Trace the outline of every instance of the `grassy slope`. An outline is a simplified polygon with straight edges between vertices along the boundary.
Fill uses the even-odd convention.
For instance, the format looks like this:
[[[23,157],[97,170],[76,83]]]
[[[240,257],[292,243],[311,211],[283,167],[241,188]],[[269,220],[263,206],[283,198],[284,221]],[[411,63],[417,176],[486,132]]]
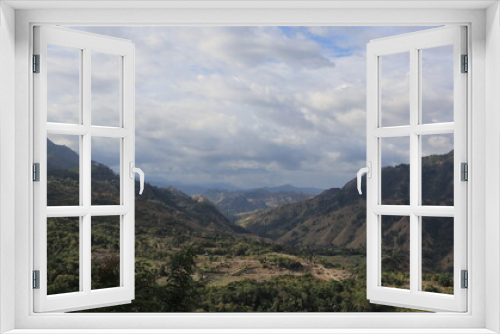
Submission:
[[[314,247],[328,247],[363,248],[366,240],[366,204],[365,197],[358,194],[356,187],[356,179],[349,181],[340,191],[327,191],[309,200],[284,205],[245,217],[237,223],[257,235],[273,239],[282,244],[300,245]],[[453,151],[445,155],[427,157],[423,159],[423,203],[427,205],[453,205],[453,172]],[[409,166],[403,164],[393,167],[387,167],[382,170],[382,197],[385,204],[409,204]],[[428,234],[435,238],[443,236],[451,231],[448,223],[446,226],[429,230]],[[400,245],[405,247],[409,241],[407,237],[400,235],[406,241]],[[439,245],[433,240],[428,240],[428,245]],[[449,242],[444,245],[449,247]]]
[[[137,298],[132,305],[114,308],[107,311],[173,311],[163,305],[161,292],[168,279],[169,257],[185,247],[194,247],[196,255],[196,269],[193,277],[201,290],[197,294],[204,296],[192,310],[205,311],[365,311],[382,310],[366,302],[364,283],[364,257],[359,255],[333,256],[320,256],[306,246],[311,242],[327,243],[330,235],[335,235],[338,245],[347,245],[352,248],[358,248],[363,240],[364,200],[351,190],[354,186],[351,181],[337,194],[327,191],[313,200],[298,203],[300,210],[291,206],[287,216],[281,218],[293,227],[279,238],[289,241],[292,247],[278,245],[268,239],[259,238],[232,224],[212,205],[198,198],[193,198],[175,190],[146,185],[144,195],[136,199],[136,263]],[[58,293],[74,291],[78,284],[77,226],[60,220],[48,221],[49,229],[49,288]],[[93,235],[94,265],[93,274],[95,287],[105,287],[116,280],[116,238],[112,221],[104,221]],[[49,175],[49,189],[58,190],[49,192],[49,202],[76,202],[75,182],[79,176],[73,166],[65,164],[59,167],[70,168],[65,170],[52,166]],[[92,169],[94,194],[93,201],[97,204],[116,203],[118,178],[108,167],[94,162]],[[300,241],[300,234],[294,235],[294,231],[306,233],[322,223],[322,219],[333,219],[338,222],[330,231],[319,230]],[[284,298],[291,295],[294,303],[278,306],[273,298]],[[245,298],[248,294],[259,296],[258,302]],[[428,281],[435,285],[436,277],[428,276]],[[314,303],[319,299],[326,300],[326,304]],[[300,226],[299,219],[310,225]],[[356,224],[352,223],[352,217],[356,217]],[[275,237],[271,234],[265,237]]]

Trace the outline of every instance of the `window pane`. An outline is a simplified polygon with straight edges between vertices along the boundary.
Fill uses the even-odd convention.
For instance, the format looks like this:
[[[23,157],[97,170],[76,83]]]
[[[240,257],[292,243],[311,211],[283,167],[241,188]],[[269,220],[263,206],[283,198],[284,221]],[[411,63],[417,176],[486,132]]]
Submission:
[[[91,81],[92,111],[91,115],[92,121],[92,125],[109,126],[117,127],[121,126],[120,122],[121,104],[121,56],[105,54],[96,52],[92,52],[91,59]]]
[[[381,126],[385,127],[390,126],[394,126],[409,125],[410,105],[409,99],[410,93],[409,73],[410,69],[409,59],[410,60],[409,52],[380,56],[380,71],[381,121]]]
[[[80,217],[60,217],[56,218],[47,218],[47,295],[72,292],[76,292],[80,290],[79,278],[80,254],[79,246],[80,234]]]
[[[47,140],[47,206],[76,206],[80,205],[80,194],[79,147],[80,143],[79,136],[67,135],[61,135],[49,134]]]
[[[422,90],[421,94],[422,104],[422,123],[453,122],[454,118],[454,83],[453,68],[454,64],[453,53],[453,45],[449,45],[433,48],[425,49],[421,50],[421,60]]]
[[[447,217],[422,217],[422,290],[425,291],[449,294],[453,294],[454,253],[454,219]]]
[[[454,134],[444,134],[442,135],[427,135],[421,136],[422,154],[422,205],[454,206]]]
[[[410,222],[408,216],[381,216],[382,254],[382,270],[381,285],[387,287],[392,287],[396,288],[409,289],[410,279]]]
[[[81,50],[72,48],[52,45],[47,45],[47,122],[53,122],[78,124],[80,121],[80,58]]]
[[[117,138],[111,138],[93,137],[91,141],[92,149],[92,184],[91,205],[120,205],[120,178],[121,144],[120,146],[121,139]]]
[[[92,230],[91,234],[92,240],[92,253],[91,260],[92,280],[91,289],[98,289],[116,287],[120,287],[120,234],[121,230],[120,225],[120,216],[105,216],[103,217],[92,217],[91,226]]]
[[[392,138],[381,138],[381,196],[381,205],[409,205],[410,184],[409,179],[410,175],[409,156],[409,137],[396,137]]]

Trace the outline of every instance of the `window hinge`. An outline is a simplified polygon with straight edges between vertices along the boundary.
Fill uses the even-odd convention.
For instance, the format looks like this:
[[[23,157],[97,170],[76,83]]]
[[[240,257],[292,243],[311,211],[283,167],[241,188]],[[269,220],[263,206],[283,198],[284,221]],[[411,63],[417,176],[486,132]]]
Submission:
[[[34,54],[33,57],[33,73],[40,73],[40,55],[36,54]]]
[[[468,56],[464,54],[462,55],[461,56],[461,73],[468,73]]]
[[[466,270],[461,270],[461,288],[463,289],[467,289],[468,287],[468,271]]]
[[[34,163],[32,173],[33,173],[32,177],[33,181],[38,182],[40,181],[40,164],[38,163]]]
[[[34,270],[32,276],[32,285],[33,289],[40,289],[40,271],[38,270]]]
[[[468,164],[466,163],[461,163],[461,181],[468,181]]]

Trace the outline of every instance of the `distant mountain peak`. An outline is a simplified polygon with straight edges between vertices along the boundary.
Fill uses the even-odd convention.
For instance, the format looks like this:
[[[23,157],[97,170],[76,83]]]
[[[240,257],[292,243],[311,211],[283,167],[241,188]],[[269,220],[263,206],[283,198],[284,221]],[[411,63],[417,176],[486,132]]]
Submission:
[[[366,238],[366,204],[365,197],[358,194],[356,187],[356,179],[352,179],[340,189],[334,188],[326,190],[313,198],[283,205],[263,211],[253,213],[242,218],[237,223],[261,237],[273,239],[280,243],[292,245],[306,245],[312,247],[337,247],[358,248],[364,246]],[[423,201],[425,205],[453,205],[453,151],[446,154],[425,156],[422,160],[422,181]],[[382,168],[382,198],[390,204],[403,205],[409,201],[409,164],[402,164]]]
[[[136,230],[151,233],[151,230],[157,230],[168,231],[172,234],[181,231],[195,231],[207,233],[224,233],[236,236],[240,234],[248,235],[245,229],[230,222],[213,204],[199,196],[194,198],[175,188],[161,188],[153,186],[146,181],[143,195],[136,198]],[[58,187],[48,186],[48,198],[53,199],[58,203],[63,199],[75,195],[75,184],[72,180],[78,180],[79,155],[64,145],[59,145],[47,139],[48,170],[49,182],[56,181]],[[92,201],[99,205],[110,204],[116,201],[115,194],[119,199],[119,190],[115,187],[119,182],[119,176],[109,167],[101,163],[92,161],[92,187],[100,190],[92,194]],[[64,175],[60,174],[61,169],[65,171]]]
[[[267,190],[268,191],[274,193],[286,191],[305,193],[308,194],[315,195],[319,194],[325,190],[325,189],[316,188],[310,187],[297,187],[289,183],[283,185],[274,187],[264,187],[263,189]]]
[[[66,170],[75,169],[79,167],[79,155],[68,147],[64,145],[60,145],[53,142],[49,139],[47,139],[47,170],[56,169],[62,169]]]

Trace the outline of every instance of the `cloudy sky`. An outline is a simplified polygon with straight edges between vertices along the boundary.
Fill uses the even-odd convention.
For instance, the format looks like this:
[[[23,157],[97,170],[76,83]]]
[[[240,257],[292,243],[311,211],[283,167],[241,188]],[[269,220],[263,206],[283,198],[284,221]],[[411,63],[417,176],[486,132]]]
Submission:
[[[366,45],[370,40],[420,30],[426,27],[76,27],[81,30],[133,40],[136,50],[136,165],[144,170],[149,180],[160,180],[190,184],[229,184],[243,188],[274,186],[290,183],[296,186],[326,188],[341,186],[354,177],[358,169],[365,166],[366,148]],[[93,102],[93,118],[97,120],[114,111],[110,110],[108,101],[115,100],[116,66],[113,59],[97,58],[93,78],[98,95]],[[395,65],[404,64],[404,59],[386,62],[388,77],[393,76],[400,86],[389,82],[387,86],[403,98],[387,103],[387,110],[396,114],[406,110],[404,99],[408,72]],[[430,107],[427,118],[431,121],[449,107],[445,92],[450,90],[449,83],[436,80],[438,88],[430,89],[430,104],[440,101],[440,113]],[[113,164],[105,147],[97,144],[92,160]],[[431,73],[445,71],[446,52],[437,52],[434,58],[442,60]],[[434,151],[430,145],[430,152],[444,153],[451,146],[440,138]],[[396,154],[393,163],[405,160]],[[67,106],[72,105],[71,98],[65,97]],[[54,90],[52,95],[62,94]]]

